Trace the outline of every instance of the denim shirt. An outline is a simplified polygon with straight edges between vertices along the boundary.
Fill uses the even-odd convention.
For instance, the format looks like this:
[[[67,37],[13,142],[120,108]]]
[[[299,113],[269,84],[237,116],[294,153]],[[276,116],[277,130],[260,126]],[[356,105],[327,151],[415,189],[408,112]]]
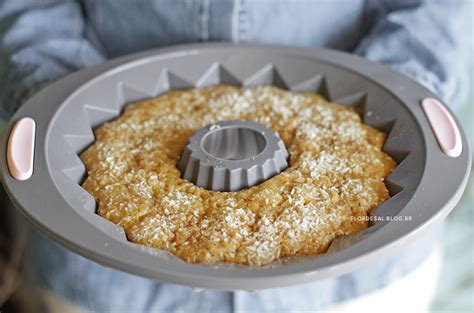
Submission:
[[[159,0],[141,1],[119,0],[3,0],[0,4],[0,115],[6,121],[30,90],[73,71],[102,62],[107,59],[146,49],[191,42],[223,41],[241,43],[251,42],[334,48],[354,53],[387,65],[415,79],[436,93],[455,108],[461,104],[467,95],[468,69],[465,62],[470,54],[468,25],[470,1],[374,0],[184,0]],[[299,286],[267,290],[254,294],[241,291],[232,292],[206,291],[197,293],[186,287],[164,284],[103,267],[70,252],[31,230],[29,253],[34,277],[41,285],[66,298],[91,310],[119,312],[180,311],[259,312],[315,310],[355,297],[382,287],[416,267],[428,253],[437,236],[432,234],[402,251],[358,271],[336,278]]]

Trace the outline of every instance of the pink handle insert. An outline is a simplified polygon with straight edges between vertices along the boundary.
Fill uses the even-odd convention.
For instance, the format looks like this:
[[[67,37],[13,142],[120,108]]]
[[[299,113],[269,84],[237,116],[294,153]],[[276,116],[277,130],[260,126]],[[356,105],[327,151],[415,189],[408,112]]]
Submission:
[[[33,173],[34,146],[35,142],[35,132],[36,124],[34,120],[28,117],[20,119],[16,122],[10,134],[8,142],[7,153],[7,159],[8,167],[12,176],[16,179],[21,181],[29,179]]]
[[[462,152],[462,142],[458,126],[449,112],[437,99],[431,98],[424,98],[421,104],[440,146],[442,151],[447,155],[451,157],[458,157]]]

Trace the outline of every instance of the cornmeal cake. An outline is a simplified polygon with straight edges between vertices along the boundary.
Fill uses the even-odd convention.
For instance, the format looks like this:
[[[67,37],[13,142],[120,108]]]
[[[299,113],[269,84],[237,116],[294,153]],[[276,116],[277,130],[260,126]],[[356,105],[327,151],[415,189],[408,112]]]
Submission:
[[[390,197],[384,181],[397,164],[381,149],[387,135],[362,123],[359,114],[352,108],[328,102],[320,95],[309,93],[294,93],[271,86],[249,88],[222,85],[209,88],[172,91],[158,97],[128,105],[120,117],[95,129],[96,140],[81,156],[89,175],[82,186],[97,200],[99,215],[124,228],[129,241],[168,251],[188,262],[195,263],[229,262],[260,267],[285,256],[317,255],[325,252],[333,239],[367,228],[369,223],[361,218]],[[182,178],[177,165],[189,138],[197,129],[219,121],[236,119],[253,121],[264,124],[278,132],[290,153],[289,166],[285,171],[256,186],[236,192],[219,192],[203,189]]]

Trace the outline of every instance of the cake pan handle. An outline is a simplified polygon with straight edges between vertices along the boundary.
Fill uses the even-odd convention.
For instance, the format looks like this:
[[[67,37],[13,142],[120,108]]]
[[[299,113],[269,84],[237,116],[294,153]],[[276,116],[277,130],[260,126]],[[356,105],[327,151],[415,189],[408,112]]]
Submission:
[[[450,157],[458,157],[462,152],[462,142],[459,129],[454,119],[448,110],[443,105],[441,102],[434,98],[424,98],[421,103],[423,109],[427,117],[435,136],[443,152]]]
[[[33,169],[34,149],[35,141],[36,123],[32,118],[26,117],[17,121],[13,127],[9,137],[7,149],[7,162],[10,173],[15,179],[22,181],[29,179],[33,173]]]

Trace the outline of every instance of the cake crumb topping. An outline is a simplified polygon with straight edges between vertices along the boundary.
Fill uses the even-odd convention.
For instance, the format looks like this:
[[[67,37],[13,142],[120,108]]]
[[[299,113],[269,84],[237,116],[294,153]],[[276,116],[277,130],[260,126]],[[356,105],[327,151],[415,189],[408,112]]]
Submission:
[[[228,262],[261,267],[284,256],[313,255],[324,253],[333,239],[368,228],[367,220],[353,217],[364,216],[390,197],[384,181],[397,164],[381,149],[387,135],[362,123],[359,115],[351,108],[328,102],[320,95],[309,93],[294,93],[271,86],[247,88],[222,85],[208,88],[173,91],[157,97],[128,105],[120,117],[95,129],[96,140],[81,156],[89,175],[82,186],[94,196],[98,204],[98,214],[124,228],[128,240],[151,247],[166,250],[190,263],[207,263]],[[181,178],[177,165],[188,138],[198,129],[222,120],[250,120],[265,124],[280,135],[290,153],[289,167],[283,172],[256,186],[236,192],[218,192],[203,189]]]

